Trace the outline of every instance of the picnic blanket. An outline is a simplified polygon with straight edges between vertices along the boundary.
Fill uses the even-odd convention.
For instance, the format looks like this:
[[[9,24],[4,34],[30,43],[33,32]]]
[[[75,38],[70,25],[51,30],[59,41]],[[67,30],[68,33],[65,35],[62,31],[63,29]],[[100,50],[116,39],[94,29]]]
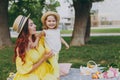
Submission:
[[[116,78],[104,79],[92,79],[91,76],[92,75],[82,75],[80,74],[80,70],[76,68],[71,68],[69,73],[67,73],[69,74],[65,76],[61,76],[61,80],[116,80],[120,80],[120,76]]]

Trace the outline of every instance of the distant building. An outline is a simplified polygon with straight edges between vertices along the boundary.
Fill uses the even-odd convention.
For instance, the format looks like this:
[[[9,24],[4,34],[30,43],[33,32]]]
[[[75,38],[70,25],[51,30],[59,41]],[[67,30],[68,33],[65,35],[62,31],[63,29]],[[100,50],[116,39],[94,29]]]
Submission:
[[[120,20],[115,20],[110,22],[112,23],[110,24],[115,25],[120,25]]]
[[[58,0],[60,1],[60,5],[62,5],[58,8],[57,9],[57,10],[60,15],[60,25],[59,25],[62,30],[73,30],[74,24],[74,9],[72,5],[73,5],[72,0]]]
[[[91,26],[94,27],[98,27],[100,23],[99,20],[98,14],[98,10],[91,10]]]
[[[99,11],[97,10],[91,10],[91,27],[95,27],[107,25],[105,26],[109,25],[108,26],[112,25],[110,26],[115,25],[117,25],[115,26],[120,25],[120,20],[112,20],[108,19],[107,15],[108,16],[107,14],[101,15],[99,15]]]
[[[113,26],[117,25],[115,26],[120,25],[120,20],[111,20],[107,18],[107,15],[103,15],[105,16],[100,16],[100,24],[101,26],[104,25],[108,26],[106,25],[110,26],[110,25],[112,26],[115,25]]]
[[[107,26],[120,26],[120,9],[119,11],[120,7],[119,3],[120,5],[120,0],[103,0],[105,1],[94,3],[93,4],[91,12],[92,10],[94,14],[91,14],[91,22],[92,26],[96,25],[97,22],[99,25],[100,26],[104,26],[102,27]],[[98,11],[97,13],[95,12]]]

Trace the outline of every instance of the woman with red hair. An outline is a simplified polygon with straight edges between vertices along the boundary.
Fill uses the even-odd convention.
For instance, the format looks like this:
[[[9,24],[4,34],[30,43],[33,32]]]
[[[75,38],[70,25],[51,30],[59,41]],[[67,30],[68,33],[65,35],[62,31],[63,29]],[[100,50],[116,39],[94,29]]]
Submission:
[[[57,80],[57,79],[53,74],[53,69],[51,65],[47,62],[47,59],[53,56],[52,53],[52,51],[48,50],[47,47],[44,46],[44,36],[39,39],[38,41],[39,44],[38,45],[36,48],[32,48],[31,45],[36,39],[38,39],[35,35],[36,33],[36,26],[32,20],[27,17],[20,15],[19,15],[14,22],[13,27],[13,29],[19,33],[16,43],[15,50],[15,54],[14,59],[16,63],[16,67],[17,71],[15,75],[14,80]]]

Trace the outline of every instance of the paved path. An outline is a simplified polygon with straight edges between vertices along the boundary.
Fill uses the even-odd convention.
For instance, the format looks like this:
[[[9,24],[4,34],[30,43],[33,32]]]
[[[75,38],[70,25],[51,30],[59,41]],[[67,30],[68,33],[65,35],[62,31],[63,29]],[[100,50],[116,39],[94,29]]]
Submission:
[[[120,33],[93,33],[95,34],[90,34],[90,36],[120,36]],[[120,28],[120,25],[113,26],[112,24],[111,26],[109,25],[104,26],[106,25],[99,27],[91,27],[91,29],[106,29],[110,28],[108,29],[113,28]],[[10,32],[11,37],[17,37],[18,35],[18,33],[14,31],[12,32]],[[72,36],[72,34],[60,34],[63,36]]]
[[[94,79],[92,79],[90,75],[89,76],[81,75],[80,74],[80,70],[75,68],[71,68],[69,74],[66,76],[61,77],[61,80],[92,80],[96,80]],[[96,79],[98,80],[120,80],[120,76],[119,78],[105,79]]]
[[[90,34],[90,36],[120,36],[120,33],[96,33],[94,34]],[[16,33],[11,33],[11,37],[17,37],[19,35]],[[71,34],[61,34],[61,36],[65,36],[65,37],[69,36],[69,37],[73,35]]]
[[[120,33],[93,33],[95,34],[90,34],[90,36],[120,36]],[[67,37],[68,36],[72,36],[72,34],[61,34],[61,36],[66,36]]]

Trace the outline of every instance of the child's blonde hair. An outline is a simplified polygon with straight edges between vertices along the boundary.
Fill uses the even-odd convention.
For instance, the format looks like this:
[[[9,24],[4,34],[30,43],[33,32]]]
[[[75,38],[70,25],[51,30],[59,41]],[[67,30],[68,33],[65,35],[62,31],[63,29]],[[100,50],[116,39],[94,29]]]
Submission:
[[[58,28],[60,17],[58,13],[51,11],[47,11],[49,12],[44,13],[41,19],[43,25],[43,29],[48,29],[48,27],[47,27],[45,22],[48,16],[54,16],[56,20],[57,24],[56,23],[55,29]]]

